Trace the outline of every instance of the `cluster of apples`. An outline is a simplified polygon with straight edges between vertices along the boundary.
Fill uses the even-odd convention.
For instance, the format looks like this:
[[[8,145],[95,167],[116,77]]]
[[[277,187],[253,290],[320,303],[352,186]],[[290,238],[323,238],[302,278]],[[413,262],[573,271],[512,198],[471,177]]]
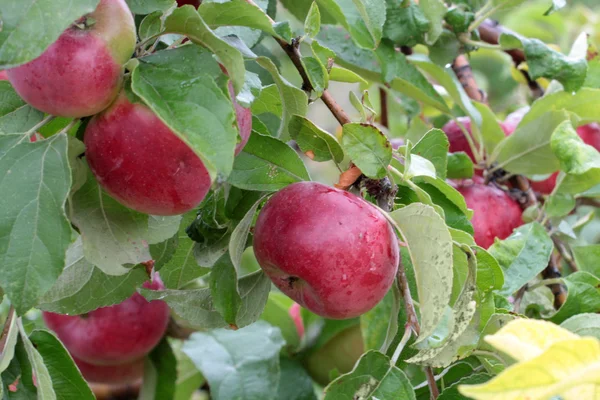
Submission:
[[[494,242],[495,238],[504,239],[510,235],[514,229],[522,225],[522,210],[518,203],[505,192],[492,185],[485,185],[482,170],[476,170],[475,177],[451,183],[464,197],[468,207],[474,210],[472,221],[475,241],[480,247],[489,248]],[[475,163],[475,157],[463,132],[457,122],[452,120],[442,128],[449,140],[450,152],[465,152]],[[584,142],[600,151],[600,126],[595,123],[579,126],[576,131]],[[510,114],[500,125],[506,136],[510,136],[515,130],[529,109],[525,107]],[[550,194],[556,186],[558,171],[543,181],[530,181],[530,185],[533,190],[542,194]],[[461,117],[457,119],[471,135],[471,120],[467,117]]]
[[[133,55],[136,44],[136,34],[133,16],[124,0],[101,0],[95,11],[82,17],[61,34],[59,38],[36,59],[23,65],[6,71],[6,76],[19,95],[32,106],[50,115],[71,118],[92,117],[85,130],[86,159],[99,184],[114,198],[128,207],[141,212],[156,215],[177,215],[187,212],[201,203],[211,186],[211,178],[199,156],[144,104],[138,99],[132,100],[123,88],[124,65]],[[237,155],[248,140],[252,127],[252,118],[250,110],[242,107],[236,102],[233,87],[230,82],[229,91],[235,110],[241,139],[236,148]],[[188,5],[196,2],[180,2]]]

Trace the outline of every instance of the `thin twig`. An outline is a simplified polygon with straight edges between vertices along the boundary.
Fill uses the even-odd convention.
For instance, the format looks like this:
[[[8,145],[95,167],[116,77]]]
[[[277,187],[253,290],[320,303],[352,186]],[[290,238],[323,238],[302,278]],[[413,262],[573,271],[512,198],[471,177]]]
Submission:
[[[561,257],[569,266],[573,272],[580,271],[572,256],[570,252],[562,241],[553,235],[552,239]]]
[[[523,297],[526,291],[527,291],[528,285],[526,284],[518,290],[515,296],[513,304],[513,311],[518,314],[520,309],[520,305]]]
[[[430,391],[430,398],[434,400],[438,398],[440,393],[437,384],[433,370],[431,367],[428,367],[424,369],[429,387]]]
[[[470,65],[468,60],[465,55],[461,55],[456,58],[452,64],[452,67],[456,75],[468,96],[472,99],[479,102],[485,103],[486,101],[484,92],[480,90],[475,80],[472,69]]]
[[[380,121],[381,125],[385,127],[385,128],[389,128],[388,104],[388,100],[387,91],[382,87],[379,88],[381,111],[380,109],[380,114],[381,116]]]
[[[306,91],[311,91],[314,89],[303,64],[301,55],[299,51],[300,41],[294,38],[291,43],[289,43],[282,39],[277,37],[273,37],[288,56],[296,68],[302,79],[303,83],[303,89]],[[350,118],[338,104],[327,90],[324,90],[321,99],[330,110],[340,124],[343,125],[351,122]],[[249,4],[258,7],[253,0],[244,0]],[[271,23],[273,24],[276,22],[267,15]]]

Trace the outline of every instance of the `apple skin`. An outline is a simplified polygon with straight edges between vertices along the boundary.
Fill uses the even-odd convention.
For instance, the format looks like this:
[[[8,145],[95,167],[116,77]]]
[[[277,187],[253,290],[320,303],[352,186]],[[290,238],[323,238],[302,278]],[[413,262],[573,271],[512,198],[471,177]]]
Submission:
[[[596,150],[600,151],[600,125],[597,123],[593,123],[584,125],[577,128],[577,132],[581,138],[586,144],[591,146],[595,148]]]
[[[71,316],[47,312],[43,312],[43,318],[47,326],[54,331],[70,353],[76,358],[91,364],[104,366],[119,365],[132,362],[143,357],[151,351],[162,338],[168,325],[170,314],[167,304],[159,300],[149,302],[137,292],[122,303],[113,306],[103,307],[81,316]],[[156,277],[153,282],[146,282],[143,287],[153,290],[165,289],[163,283]]]
[[[483,184],[483,179],[478,177],[473,178],[460,181],[455,185],[456,189],[464,196],[467,206],[474,211],[472,221],[474,232],[474,237],[476,244],[486,249],[493,244],[496,237],[502,240],[510,236],[514,229],[522,225],[522,210],[518,203],[507,194],[495,186]]]
[[[261,210],[254,231],[254,251],[258,262],[263,270],[281,291],[302,306],[317,314],[329,319],[346,319],[358,316],[373,308],[385,295],[394,281],[399,260],[399,248],[395,233],[383,215],[369,203],[353,194],[313,182],[302,182],[290,185],[275,194]]]
[[[445,124],[442,129],[447,136],[449,141],[449,152],[452,153],[463,151],[470,157],[473,162],[475,162],[475,157],[463,132],[455,120],[451,120]],[[456,119],[461,123],[462,123],[466,130],[471,134],[471,120],[467,117],[460,117]]]
[[[231,80],[228,85],[228,90],[234,106],[239,133],[241,140],[236,146],[235,155],[239,154],[248,142],[252,129],[252,113],[250,109],[243,107],[237,103],[234,88]],[[220,64],[221,69],[227,76],[228,74],[225,68]]]
[[[337,369],[342,374],[350,372],[363,353],[364,347],[360,325],[358,324],[341,331],[337,334],[320,348],[316,349],[309,354],[303,362],[309,374],[315,381],[324,386],[330,382],[329,374],[331,370]]]
[[[178,7],[180,7],[186,5],[192,5],[197,8],[198,8],[200,4],[200,0],[177,0]]]
[[[8,80],[8,75],[6,70],[2,70],[1,72],[0,70],[0,81],[7,80]]]
[[[551,194],[554,189],[556,185],[557,178],[559,173],[557,171],[548,178],[544,180],[540,181],[534,181],[530,180],[530,185],[532,189],[536,192],[543,194]]]
[[[73,357],[75,363],[83,376],[89,383],[119,385],[123,385],[136,383],[142,379],[144,371],[144,358],[141,358],[128,363],[123,364],[106,366],[104,365],[94,365]]]
[[[185,213],[200,204],[211,187],[211,179],[201,159],[146,106],[140,103],[131,103],[123,92],[110,108],[92,118],[86,129],[84,138],[87,162],[101,186],[114,198],[126,206],[140,212],[155,215],[176,215]]]
[[[17,92],[27,103],[46,113],[57,116],[75,118],[96,114],[109,106],[119,92],[123,75],[123,66],[130,58],[135,49],[136,35],[134,20],[125,0],[101,0],[95,11],[85,17],[96,22],[88,28],[81,29],[73,25],[62,33],[60,37],[37,58],[21,66],[8,70],[9,80]]]
[[[289,310],[289,314],[293,321],[295,325],[299,338],[302,339],[304,335],[305,330],[303,320],[301,314],[301,306],[297,303],[293,303]]]

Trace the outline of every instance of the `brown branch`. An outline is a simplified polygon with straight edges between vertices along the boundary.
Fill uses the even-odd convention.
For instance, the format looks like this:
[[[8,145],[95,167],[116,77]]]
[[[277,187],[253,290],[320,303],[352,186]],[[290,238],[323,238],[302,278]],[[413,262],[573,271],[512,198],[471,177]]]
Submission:
[[[511,31],[503,27],[493,20],[486,20],[478,28],[481,40],[487,43],[496,45],[499,44],[499,38],[502,33],[512,33]],[[543,96],[544,91],[535,80],[531,79],[531,78],[527,71],[520,70],[527,81],[530,89],[535,99]],[[510,55],[514,63],[517,67],[527,60],[523,51],[518,49],[513,49],[504,51]]]
[[[554,308],[559,309],[565,302],[567,297],[567,293],[565,289],[564,285],[558,283],[548,285],[554,296]],[[553,253],[550,260],[548,267],[542,272],[543,279],[549,279],[560,278],[562,275],[558,267],[557,255]]]
[[[561,257],[569,266],[574,273],[580,270],[574,260],[572,255],[563,242],[554,236],[552,238],[553,242]]]
[[[380,87],[379,89],[381,110],[380,111],[381,116],[380,121],[381,125],[385,127],[385,128],[389,128],[388,102],[388,99],[387,92],[384,88]]]
[[[302,88],[306,91],[313,91],[314,89],[311,83],[305,68],[302,62],[302,58],[299,49],[300,41],[294,38],[290,44],[281,38],[273,37],[288,56],[296,68],[302,79],[303,83]],[[328,91],[324,89],[321,99],[326,105],[341,125],[343,125],[351,122],[351,120],[342,108],[337,103]],[[253,0],[245,0],[247,3],[259,8],[254,2]],[[266,14],[272,24],[276,23],[271,17]]]
[[[466,56],[465,55],[461,55],[456,58],[452,64],[452,67],[459,81],[465,90],[465,91],[470,98],[476,101],[484,103],[486,102],[486,97],[483,91],[479,89],[474,77],[472,69]]]
[[[416,336],[418,336],[420,332],[420,326],[413,300],[411,294],[405,269],[401,257],[400,259],[398,268],[397,279],[399,288],[404,301],[404,305],[407,316],[407,322],[411,327]],[[439,395],[439,389],[436,383],[435,376],[431,367],[424,367],[425,372],[432,399],[437,399]]]

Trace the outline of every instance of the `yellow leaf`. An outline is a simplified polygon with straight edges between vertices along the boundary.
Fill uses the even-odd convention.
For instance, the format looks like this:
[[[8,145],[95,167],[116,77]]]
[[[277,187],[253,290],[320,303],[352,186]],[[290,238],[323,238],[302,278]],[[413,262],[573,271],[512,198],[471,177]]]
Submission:
[[[499,350],[505,353],[518,361],[525,361],[538,356],[544,352],[550,346],[559,341],[579,338],[580,337],[559,326],[549,322],[537,320],[517,319],[512,321],[495,334],[486,336],[485,340]]]
[[[486,341],[521,362],[508,368],[492,380],[480,385],[461,385],[458,390],[464,395],[477,400],[549,400],[558,396],[563,400],[600,400],[600,340],[590,337],[582,338],[553,324],[541,321],[521,319],[510,322],[494,335],[486,337]]]

